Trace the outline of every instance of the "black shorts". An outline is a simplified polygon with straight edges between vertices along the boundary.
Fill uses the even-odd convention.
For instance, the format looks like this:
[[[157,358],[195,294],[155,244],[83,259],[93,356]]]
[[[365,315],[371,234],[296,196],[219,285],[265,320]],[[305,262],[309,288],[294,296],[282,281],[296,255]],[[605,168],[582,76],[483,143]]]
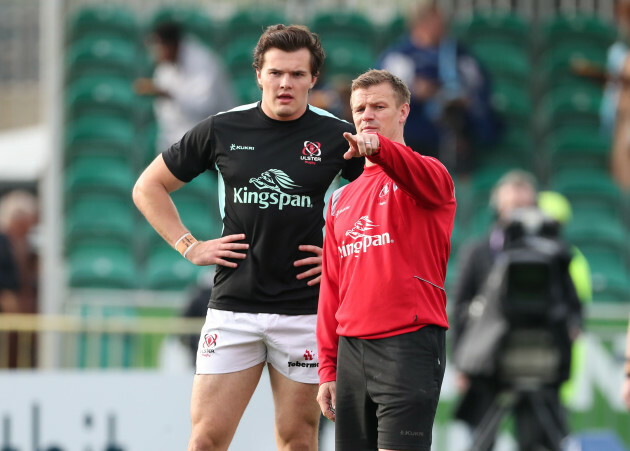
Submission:
[[[340,336],[337,363],[335,440],[337,451],[357,451],[382,449],[431,451],[432,429],[445,370],[445,328],[430,325],[413,332],[386,338],[369,340]]]

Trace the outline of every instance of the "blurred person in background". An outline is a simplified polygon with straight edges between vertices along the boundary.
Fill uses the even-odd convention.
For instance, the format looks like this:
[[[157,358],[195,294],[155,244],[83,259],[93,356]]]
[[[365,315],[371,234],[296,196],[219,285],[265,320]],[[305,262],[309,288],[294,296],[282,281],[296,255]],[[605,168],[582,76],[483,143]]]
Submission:
[[[493,189],[490,202],[496,214],[496,221],[489,234],[481,240],[466,244],[460,252],[458,265],[460,269],[453,291],[453,309],[451,314],[453,355],[461,352],[471,339],[468,329],[473,316],[477,316],[473,305],[479,296],[486,296],[484,290],[495,265],[504,255],[507,229],[512,220],[514,213],[522,209],[536,208],[537,202],[536,181],[531,174],[517,169],[507,173],[498,181]],[[559,381],[541,387],[551,404],[551,411],[560,423],[559,435],[566,436],[567,430],[559,395],[560,385],[568,378],[571,361],[571,344],[579,334],[582,326],[582,309],[568,270],[570,255],[566,250],[558,274],[557,286],[563,314],[559,319],[562,326],[553,326],[558,334],[559,362]],[[455,412],[455,417],[467,423],[475,434],[479,434],[485,416],[493,407],[495,400],[504,388],[496,375],[468,375],[458,368],[456,384],[461,396],[460,402]],[[524,399],[516,403],[514,410],[518,442],[520,450],[558,449],[559,444],[551,442],[538,422],[538,412]],[[473,337],[474,345],[480,347],[483,337]]]
[[[34,195],[27,191],[21,190],[14,190],[4,195],[0,200],[0,313],[37,313],[38,258],[34,234],[35,227],[38,222],[38,208],[37,201]],[[18,340],[28,340],[27,334],[9,334],[8,345],[8,367],[17,367],[20,362],[25,362],[32,367],[36,361],[34,336],[30,342],[29,356],[18,356],[18,348],[25,348],[18,346]]]
[[[623,190],[630,190],[630,54],[629,50],[630,40],[630,0],[619,0],[615,6],[615,16],[618,28],[618,38],[608,50],[606,66],[606,74],[607,82],[601,106],[600,113],[603,132],[612,139],[612,149],[610,165],[612,175]]]
[[[36,246],[35,228],[39,222],[38,206],[36,197],[28,191],[22,190],[17,190],[7,193],[0,201],[0,233],[4,234],[8,240],[16,264],[19,284],[17,292],[20,313],[34,313],[38,312],[37,297],[38,269],[38,256]]]
[[[17,295],[19,288],[19,279],[17,266],[9,240],[4,234],[0,233],[0,313],[19,313],[19,304]]]
[[[425,155],[436,157],[452,172],[465,177],[474,167],[475,152],[497,140],[501,126],[491,107],[489,79],[475,58],[468,53],[456,40],[448,35],[446,20],[436,1],[422,0],[414,9],[409,20],[409,33],[407,37],[389,47],[379,58],[376,67],[388,70],[401,78],[410,87],[411,95],[410,114],[405,127],[405,142],[413,149]]]
[[[579,299],[583,306],[591,304],[593,299],[591,273],[590,266],[585,256],[577,246],[570,244],[571,260],[569,264],[569,272]],[[560,193],[552,191],[540,191],[537,197],[538,207],[547,215],[558,223],[564,230],[572,220],[572,209],[569,200]],[[565,404],[569,402],[576,392],[575,382],[577,375],[581,373],[586,364],[586,347],[581,334],[573,341],[570,377],[561,387],[561,397]]]
[[[315,86],[310,94],[309,101],[311,105],[328,111],[340,118],[352,123],[352,113],[350,105],[351,86],[352,78],[345,76],[335,76],[326,78]]]
[[[261,101],[212,116],[200,122],[154,160],[142,174],[134,187],[133,199],[150,224],[183,257],[200,266],[216,265],[214,284],[199,342],[191,400],[192,431],[188,450],[226,450],[230,444],[245,409],[267,364],[274,400],[277,449],[316,450],[320,411],[316,400],[318,359],[315,331],[321,267],[324,196],[339,174],[350,181],[358,177],[364,167],[361,159],[345,160],[343,156],[348,148],[343,132],[355,132],[352,125],[308,104],[308,94],[316,82],[325,56],[318,36],[303,26],[274,25],[267,28],[256,45],[253,65],[257,82],[262,91]],[[194,238],[181,221],[170,194],[207,170],[217,166],[223,188],[221,203],[223,222],[222,237],[201,242]]]
[[[135,81],[135,92],[140,95],[155,96],[154,107],[158,128],[157,148],[160,152],[180,140],[185,133],[200,121],[213,114],[228,110],[236,105],[231,85],[221,58],[210,49],[188,34],[176,23],[161,23],[156,26],[149,37],[150,49],[156,64],[153,79],[141,78]]]

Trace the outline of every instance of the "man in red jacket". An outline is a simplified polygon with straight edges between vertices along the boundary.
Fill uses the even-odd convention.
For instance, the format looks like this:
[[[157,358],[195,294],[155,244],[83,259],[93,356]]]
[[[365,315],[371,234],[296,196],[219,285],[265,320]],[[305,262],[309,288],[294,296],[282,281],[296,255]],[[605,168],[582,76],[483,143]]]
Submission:
[[[329,203],[325,231],[322,278],[319,299],[317,326],[320,383],[318,401],[325,416],[336,422],[336,450],[381,449],[430,450],[433,424],[445,368],[445,332],[448,326],[444,285],[456,204],[452,179],[443,165],[435,158],[423,156],[404,145],[403,128],[409,112],[409,89],[399,78],[384,70],[370,70],[353,81],[351,103],[357,134],[343,134],[351,146],[344,158],[367,157],[363,174],[353,182],[334,192]]]

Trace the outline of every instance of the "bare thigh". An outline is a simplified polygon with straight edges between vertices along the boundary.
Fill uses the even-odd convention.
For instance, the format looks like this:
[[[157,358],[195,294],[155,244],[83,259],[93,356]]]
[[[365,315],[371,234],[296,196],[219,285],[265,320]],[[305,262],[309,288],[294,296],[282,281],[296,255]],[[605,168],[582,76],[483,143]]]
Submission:
[[[191,410],[192,432],[188,450],[226,450],[231,442],[239,422],[260,379],[264,363],[261,363],[253,367],[242,371],[223,374],[201,375],[195,375],[191,398]]]
[[[318,384],[310,384],[293,381],[285,377],[270,365],[268,365],[275,408],[275,433],[278,450],[296,450],[317,451],[317,438],[320,410],[316,399],[318,388]]]

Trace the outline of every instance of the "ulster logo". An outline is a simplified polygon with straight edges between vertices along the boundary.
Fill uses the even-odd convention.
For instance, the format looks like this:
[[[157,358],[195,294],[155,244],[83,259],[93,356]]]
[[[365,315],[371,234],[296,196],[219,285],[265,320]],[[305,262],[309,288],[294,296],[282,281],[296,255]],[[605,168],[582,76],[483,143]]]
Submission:
[[[315,165],[317,162],[321,162],[321,144],[318,142],[305,141],[304,146],[302,150],[302,154],[301,159],[307,164]]]
[[[203,347],[206,348],[216,347],[218,334],[205,334],[204,337],[204,342]]]
[[[215,353],[215,349],[217,345],[218,334],[214,333],[215,334],[210,333],[204,334],[203,339],[203,343],[199,351],[202,357],[208,357]]]

